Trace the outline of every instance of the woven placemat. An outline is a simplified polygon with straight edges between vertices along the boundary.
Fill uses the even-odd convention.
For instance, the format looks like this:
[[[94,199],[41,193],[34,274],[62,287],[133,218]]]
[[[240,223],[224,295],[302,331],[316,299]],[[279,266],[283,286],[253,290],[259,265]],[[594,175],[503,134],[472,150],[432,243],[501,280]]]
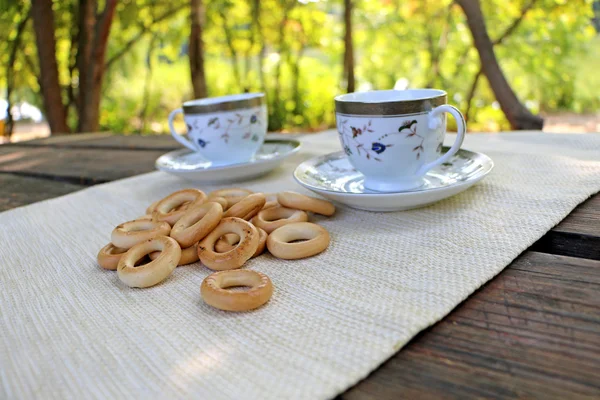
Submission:
[[[600,135],[561,135],[536,133],[525,133],[469,135],[463,147],[490,155],[497,167],[485,180],[466,192],[426,208],[399,213],[372,213],[341,207],[333,218],[315,218],[332,233],[332,245],[322,255],[304,260],[284,261],[265,255],[250,261],[246,267],[268,274],[276,287],[273,298],[265,307],[249,313],[223,313],[204,304],[199,296],[200,283],[211,271],[197,264],[178,268],[164,283],[150,289],[131,289],[120,283],[115,273],[96,266],[96,251],[108,242],[114,225],[142,215],[148,203],[189,184],[167,174],[156,172],[92,188],[0,214],[0,398],[161,398],[252,399],[331,398],[357,382],[405,345],[417,332],[438,321],[592,194],[600,190]],[[291,189],[302,191],[290,175],[296,165],[305,158],[340,149],[334,132],[306,137],[303,151],[267,177],[243,185],[253,190],[269,192]]]

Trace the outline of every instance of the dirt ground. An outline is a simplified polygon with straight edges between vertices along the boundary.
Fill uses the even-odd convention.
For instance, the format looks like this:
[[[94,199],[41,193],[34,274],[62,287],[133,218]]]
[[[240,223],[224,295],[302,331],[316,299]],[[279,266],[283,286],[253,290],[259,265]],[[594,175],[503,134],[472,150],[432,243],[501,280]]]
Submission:
[[[600,114],[592,115],[594,114],[583,114],[585,115],[570,113],[563,113],[544,116],[545,124],[543,131],[547,132],[566,133],[577,133],[600,132]]]
[[[560,133],[577,133],[600,132],[600,114],[594,115],[592,114],[582,115],[570,113],[561,113],[559,114],[545,115],[544,118],[545,119],[544,132]],[[16,142],[41,138],[48,137],[50,133],[47,124],[43,123],[39,124],[31,123],[20,123],[16,125],[11,141]],[[0,136],[0,144],[3,143],[3,138]]]

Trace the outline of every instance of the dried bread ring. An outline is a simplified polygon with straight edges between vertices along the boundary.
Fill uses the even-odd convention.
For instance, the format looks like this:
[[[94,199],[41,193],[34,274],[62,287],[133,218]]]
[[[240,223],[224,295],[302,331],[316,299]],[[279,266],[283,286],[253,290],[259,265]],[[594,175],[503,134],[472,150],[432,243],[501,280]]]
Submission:
[[[146,210],[146,215],[147,215],[151,216],[157,205],[162,199],[159,199],[152,203],[151,204]],[[186,201],[182,203],[182,204],[172,210],[174,211],[187,209],[190,203],[189,201]]]
[[[185,201],[180,205],[174,208],[172,211],[184,211],[188,209],[192,204],[193,203],[189,201]]]
[[[156,206],[160,201],[162,199],[158,199],[149,205],[146,210],[146,214],[147,214],[151,215],[154,210],[155,210]]]
[[[223,197],[218,196],[216,197],[210,197],[206,200],[209,202],[214,202],[219,203],[222,207],[223,211],[225,211],[228,207],[228,200]]]
[[[179,261],[177,267],[182,266],[197,262],[199,260],[197,248],[198,243],[196,243],[189,247],[181,249],[181,257]],[[156,251],[149,254],[149,258],[152,260],[156,259],[160,255],[160,251]]]
[[[240,237],[236,234],[232,233],[228,233],[219,238],[215,244],[215,251],[219,253],[223,253],[228,251],[234,248],[239,241]]]
[[[250,270],[234,270],[217,272],[210,275],[202,282],[200,291],[204,302],[216,308],[227,311],[246,311],[258,308],[266,303],[271,298],[273,291],[273,286],[268,276],[258,272]],[[246,291],[235,292],[227,289],[228,287],[246,286],[251,288]]]
[[[223,208],[225,210],[229,208],[240,201],[245,197],[253,193],[251,190],[240,188],[228,188],[216,190],[210,193],[209,194],[209,198],[217,197],[221,197],[225,198],[228,202],[227,206]]]
[[[185,189],[173,193],[163,199],[157,204],[155,209],[152,214],[154,219],[158,221],[166,221],[172,226],[181,218],[188,208],[203,204],[206,199],[206,195],[202,191],[195,189]],[[186,202],[190,204],[185,205]]]
[[[277,198],[277,193],[267,193],[265,194],[266,202],[264,206],[263,205],[263,210],[266,209],[280,205],[279,204]]]
[[[324,228],[316,224],[304,222],[285,225],[270,233],[267,239],[267,247],[270,253],[276,257],[283,259],[298,259],[312,256],[320,253],[326,249],[330,242],[330,235]],[[303,242],[289,243],[298,240],[304,240]]]
[[[150,240],[137,244],[127,251],[121,258],[118,264],[117,273],[120,280],[129,287],[149,287],[160,283],[170,275],[179,263],[181,256],[181,250],[177,242],[172,238],[165,236],[159,236]],[[149,263],[135,267],[137,261],[154,251],[160,251],[159,256]]]
[[[220,238],[215,244],[215,250],[219,253],[223,253],[229,251],[234,248],[239,241],[239,236],[235,234],[231,233],[232,234],[227,234]],[[260,228],[256,227],[259,233],[259,243],[257,249],[251,258],[257,257],[263,253],[265,249],[266,245],[266,241],[268,236],[267,232]]]
[[[264,251],[266,247],[266,243],[268,236],[267,232],[262,229],[257,227],[256,229],[258,230],[259,234],[259,243],[257,249],[253,255],[252,258],[256,257],[262,254]]]
[[[298,193],[290,191],[278,193],[278,201],[282,206],[290,208],[313,212],[321,215],[330,216],[335,213],[335,207],[331,202],[321,199],[311,197]]]
[[[99,265],[103,268],[109,270],[116,270],[119,261],[123,255],[128,250],[122,248],[116,247],[113,243],[109,243],[100,250],[97,256],[97,260]]]
[[[222,206],[218,203],[210,201],[197,207],[193,207],[187,210],[175,224],[171,230],[170,236],[176,240],[182,248],[186,248],[200,241],[212,231],[219,223],[223,215],[223,211]]]
[[[171,230],[171,226],[166,222],[157,222],[143,219],[141,220],[135,220],[126,222],[119,225],[111,232],[111,242],[116,246],[124,249],[128,249],[139,243],[140,243],[158,236],[168,236]]]
[[[215,270],[227,270],[239,268],[256,252],[259,241],[259,234],[255,227],[248,222],[242,219],[234,217],[223,218],[217,227],[199,243],[198,250],[198,254],[202,263],[209,268]],[[228,233],[236,233],[240,238],[239,243],[232,249],[223,253],[219,253],[215,252],[215,243],[219,238]]]
[[[280,206],[270,208],[261,210],[253,219],[252,222],[255,226],[264,230],[269,233],[282,226],[292,223],[308,221],[308,216],[306,212],[301,210],[293,209]]]
[[[254,193],[245,197],[240,201],[229,208],[223,215],[225,217],[234,217],[241,218],[245,220],[249,220],[255,216],[261,210],[264,205],[266,201],[264,194],[260,193]]]

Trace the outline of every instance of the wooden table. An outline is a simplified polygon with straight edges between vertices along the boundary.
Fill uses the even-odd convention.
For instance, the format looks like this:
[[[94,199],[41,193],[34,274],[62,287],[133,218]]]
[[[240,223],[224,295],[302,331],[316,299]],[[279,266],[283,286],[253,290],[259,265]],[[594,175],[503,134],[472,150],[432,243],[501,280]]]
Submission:
[[[453,398],[600,398],[600,195],[597,194],[579,207],[562,222],[550,231],[495,278],[485,285],[440,322],[420,334],[398,353],[363,381],[338,397],[342,399]],[[0,146],[0,211],[73,192],[88,186],[153,171],[155,159],[166,151],[178,148],[178,144],[168,136],[115,136],[108,134],[73,135]]]

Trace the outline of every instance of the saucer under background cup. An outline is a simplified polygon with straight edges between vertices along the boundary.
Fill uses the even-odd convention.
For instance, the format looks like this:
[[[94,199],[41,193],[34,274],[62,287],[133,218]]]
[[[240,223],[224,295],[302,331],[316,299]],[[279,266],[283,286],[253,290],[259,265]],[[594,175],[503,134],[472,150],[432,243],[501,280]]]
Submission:
[[[377,192],[364,189],[364,176],[351,165],[346,154],[342,152],[331,153],[311,159],[300,164],[294,172],[294,177],[299,184],[312,191],[326,198],[346,205],[350,207],[370,211],[399,211],[422,207],[455,195],[469,188],[489,174],[494,165],[492,160],[484,154],[461,149],[446,162],[428,171],[424,178],[424,183],[421,187],[401,192]],[[449,148],[444,146],[443,153],[447,152]]]
[[[302,145],[298,140],[274,139],[267,139],[252,159],[246,162],[227,165],[215,165],[210,161],[204,158],[200,153],[185,149],[178,150],[167,153],[158,158],[155,163],[155,167],[159,170],[190,181],[199,182],[213,182],[238,181],[257,177],[265,174],[277,167],[288,158],[297,153]]]

